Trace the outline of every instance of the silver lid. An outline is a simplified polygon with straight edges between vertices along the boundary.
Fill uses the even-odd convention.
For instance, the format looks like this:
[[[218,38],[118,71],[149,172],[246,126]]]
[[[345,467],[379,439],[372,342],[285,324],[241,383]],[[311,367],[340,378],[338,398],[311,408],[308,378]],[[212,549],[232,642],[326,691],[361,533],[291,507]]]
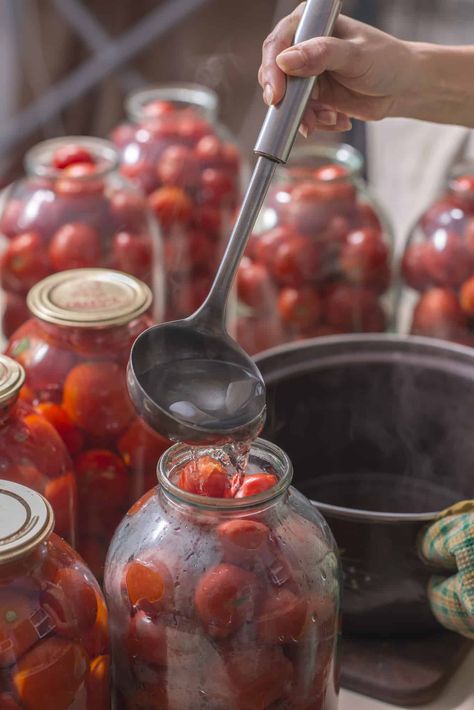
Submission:
[[[45,498],[38,493],[22,485],[10,481],[0,480],[0,564],[9,562],[30,552],[38,545],[49,536],[54,526],[54,515],[51,507]]]
[[[22,366],[14,360],[4,355],[0,355],[0,406],[7,404],[16,398],[25,380],[25,372]]]
[[[83,268],[56,273],[39,282],[29,291],[27,299],[28,307],[33,315],[44,321],[62,326],[103,328],[127,323],[144,313],[151,306],[152,294],[148,286],[131,275],[107,269],[95,268]]]

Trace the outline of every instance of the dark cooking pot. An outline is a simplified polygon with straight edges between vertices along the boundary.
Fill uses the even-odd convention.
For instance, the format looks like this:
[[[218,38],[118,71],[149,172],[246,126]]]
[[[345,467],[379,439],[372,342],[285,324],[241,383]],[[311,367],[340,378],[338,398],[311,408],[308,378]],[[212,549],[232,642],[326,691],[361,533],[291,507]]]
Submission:
[[[437,516],[437,512],[456,501],[474,497],[474,350],[430,339],[369,335],[320,338],[267,351],[255,358],[268,386],[268,418],[264,435],[287,451],[295,467],[294,485],[315,502],[331,526],[341,552],[345,576],[343,607],[343,629],[350,634],[410,634],[428,632],[437,626],[426,597],[426,584],[432,571],[418,556],[416,543],[421,529]]]

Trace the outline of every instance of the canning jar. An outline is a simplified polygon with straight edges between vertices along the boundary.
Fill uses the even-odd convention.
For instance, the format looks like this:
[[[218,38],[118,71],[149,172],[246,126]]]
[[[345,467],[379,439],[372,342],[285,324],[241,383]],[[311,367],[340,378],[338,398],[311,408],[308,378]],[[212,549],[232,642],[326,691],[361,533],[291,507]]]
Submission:
[[[3,331],[6,338],[29,317],[25,301],[28,290],[36,283],[51,273],[73,268],[94,267],[110,267],[129,273],[155,287],[157,300],[157,319],[161,316],[162,268],[158,228],[144,197],[134,185],[125,180],[118,170],[119,154],[110,142],[100,139],[74,136],[49,140],[38,144],[27,153],[25,159],[26,176],[8,187],[0,220],[0,233],[4,238],[4,249],[0,263],[0,277],[4,295]]]
[[[180,488],[177,482],[202,462],[206,482],[217,476],[221,451],[198,452],[184,445],[175,445],[162,455],[158,470],[158,483],[130,510],[114,535],[107,558],[105,588],[109,611],[117,707],[122,709],[163,708],[190,710],[332,710],[337,707],[338,684],[335,654],[339,600],[339,566],[334,539],[317,509],[290,485],[293,470],[287,456],[276,446],[259,439],[252,444],[247,475],[273,476],[277,482],[270,488],[259,486],[260,493],[249,497],[209,497]]]
[[[41,495],[22,485],[0,480],[0,707],[4,710],[81,710],[110,710],[108,637],[106,606],[96,581],[82,560],[67,543],[53,532],[54,516],[51,507]]]
[[[147,313],[152,299],[150,288],[130,275],[104,269],[78,269],[51,275],[33,287],[28,295],[28,305],[33,317],[19,328],[10,339],[6,352],[22,364],[26,373],[26,394],[34,405],[57,428],[73,458],[77,480],[79,506],[78,549],[100,580],[108,544],[115,528],[131,504],[149,488],[154,476],[156,460],[169,443],[150,430],[135,414],[126,386],[126,367],[133,340],[152,323]]]
[[[373,200],[361,175],[363,164],[362,156],[349,145],[331,146],[317,145],[295,150],[288,166],[279,167],[237,275],[238,309],[237,333],[240,344],[251,354],[279,344],[315,336],[343,333],[384,331],[388,327],[392,313],[391,274],[392,235],[384,216]]]
[[[445,339],[474,347],[474,163],[457,164],[450,173],[445,191],[420,217],[409,236],[402,261],[402,270],[403,283],[398,304],[397,325],[401,332]]]
[[[171,320],[188,316],[202,303],[208,292],[229,234],[240,194],[240,155],[227,130],[217,123],[218,99],[213,91],[198,85],[166,85],[136,92],[127,99],[126,106],[128,121],[114,129],[111,138],[121,152],[121,170],[124,175],[138,184],[148,196],[148,202],[160,223],[164,241],[164,257],[166,268],[166,319]]]
[[[65,446],[54,427],[26,401],[28,397],[22,388],[25,378],[24,368],[14,360],[4,355],[0,355],[0,478],[30,487],[46,497],[54,510],[56,522],[56,532],[73,544],[75,543],[75,528],[77,495],[75,475],[71,459]]]

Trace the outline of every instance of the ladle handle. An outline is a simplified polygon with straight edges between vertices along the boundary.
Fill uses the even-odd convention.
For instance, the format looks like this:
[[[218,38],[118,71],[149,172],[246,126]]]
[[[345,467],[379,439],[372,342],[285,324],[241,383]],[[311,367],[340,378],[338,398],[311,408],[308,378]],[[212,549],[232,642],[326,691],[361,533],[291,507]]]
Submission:
[[[288,77],[287,82],[285,96],[279,104],[269,108],[256,143],[254,151],[257,155],[265,156],[278,163],[287,163],[305,109],[315,84],[316,77],[305,78],[301,77]],[[294,45],[314,37],[330,35],[342,6],[342,0],[308,0],[294,38]]]

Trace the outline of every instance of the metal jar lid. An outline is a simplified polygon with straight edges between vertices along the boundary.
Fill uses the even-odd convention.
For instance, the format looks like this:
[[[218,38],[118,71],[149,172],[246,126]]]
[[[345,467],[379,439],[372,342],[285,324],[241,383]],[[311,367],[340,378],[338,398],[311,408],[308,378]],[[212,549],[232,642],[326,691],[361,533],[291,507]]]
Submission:
[[[0,480],[0,564],[9,562],[30,552],[49,536],[54,526],[54,516],[51,506],[43,496],[27,487],[10,481]]]
[[[152,294],[148,286],[133,276],[113,270],[96,268],[83,268],[56,273],[39,282],[28,292],[27,305],[32,314],[41,320],[61,326],[86,327],[100,328],[123,325],[143,314],[151,306]]]
[[[25,372],[22,366],[14,360],[4,355],[0,355],[0,406],[4,406],[16,398],[25,380]]]

